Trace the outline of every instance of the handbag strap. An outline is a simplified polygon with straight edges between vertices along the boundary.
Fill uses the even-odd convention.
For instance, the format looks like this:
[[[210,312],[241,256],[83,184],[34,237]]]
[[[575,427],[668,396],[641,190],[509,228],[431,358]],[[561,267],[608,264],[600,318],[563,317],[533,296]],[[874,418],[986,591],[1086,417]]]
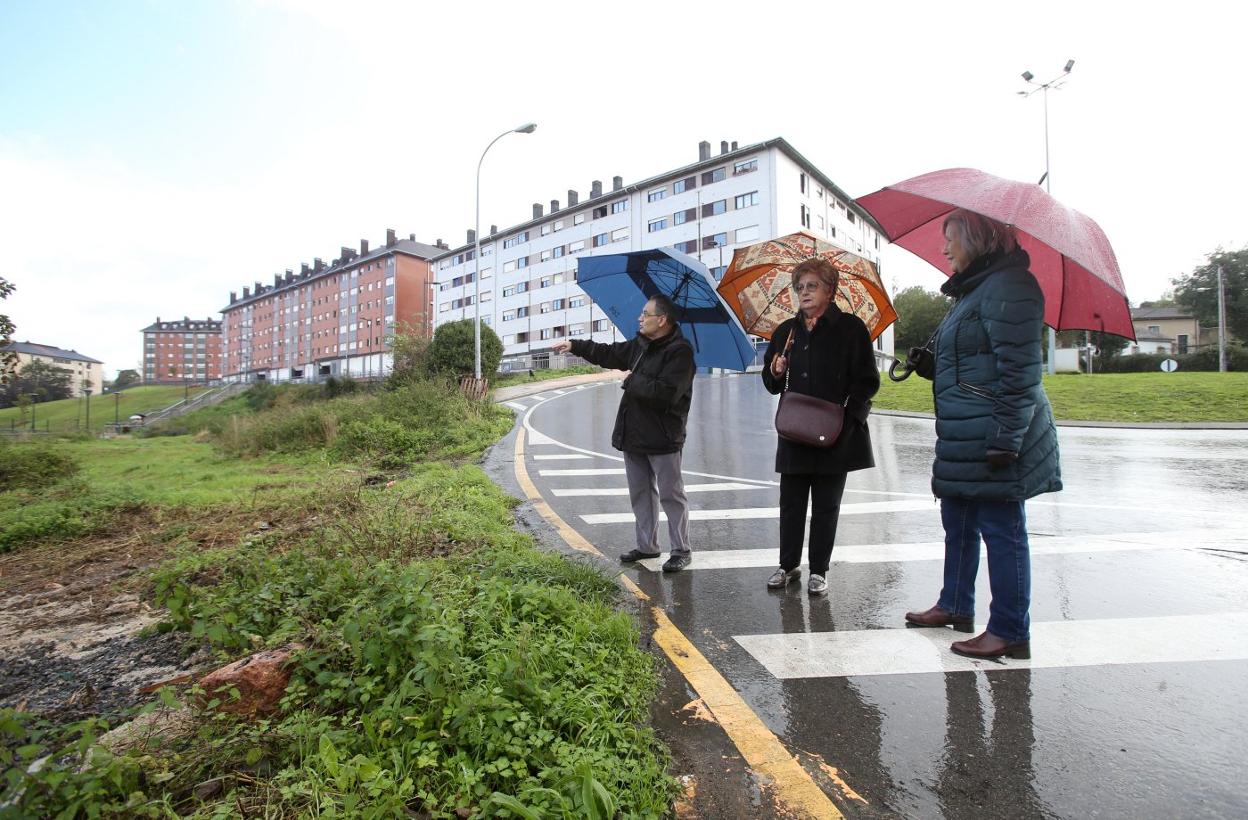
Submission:
[[[797,323],[804,322],[804,318],[799,313],[794,320],[794,326],[791,328],[789,337],[781,354],[788,358],[788,353],[792,346],[797,326]],[[786,367],[785,374],[785,384],[782,393],[789,391],[789,382],[790,374],[792,369],[790,361]],[[835,316],[828,324],[830,330],[843,314],[843,311],[838,310]],[[847,406],[849,397],[847,393],[846,399],[843,405]],[[808,344],[806,349],[810,350],[810,345]]]

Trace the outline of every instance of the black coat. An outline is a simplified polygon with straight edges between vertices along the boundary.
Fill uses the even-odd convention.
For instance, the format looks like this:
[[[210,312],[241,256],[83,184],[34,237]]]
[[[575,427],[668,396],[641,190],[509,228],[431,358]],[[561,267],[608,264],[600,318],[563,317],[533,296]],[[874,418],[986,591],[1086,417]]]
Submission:
[[[594,364],[607,368],[632,371],[622,384],[623,394],[620,402],[611,443],[619,451],[646,454],[666,454],[680,451],[684,444],[695,369],[692,347],[676,326],[672,333],[660,339],[652,341],[639,334],[630,341],[612,344],[596,343],[585,340],[571,340],[571,352]]]
[[[783,349],[792,331],[795,335],[789,354],[789,389],[837,403],[846,403],[845,423],[841,436],[831,448],[815,448],[778,438],[775,468],[781,474],[835,474],[875,467],[867,419],[871,399],[879,389],[880,381],[869,334],[864,323],[856,316],[842,312],[833,303],[817,321],[813,331],[807,332],[804,321],[794,318],[782,323],[774,333],[765,355],[762,376],[764,385],[771,394],[780,394],[785,388],[785,378],[773,376],[770,363]]]

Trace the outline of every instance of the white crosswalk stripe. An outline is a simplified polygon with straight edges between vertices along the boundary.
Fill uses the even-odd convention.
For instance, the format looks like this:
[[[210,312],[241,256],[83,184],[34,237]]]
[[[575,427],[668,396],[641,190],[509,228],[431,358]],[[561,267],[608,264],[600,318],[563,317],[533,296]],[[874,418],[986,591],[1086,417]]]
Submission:
[[[733,636],[735,640],[776,678],[783,679],[886,675],[985,670],[1015,671],[1025,669],[1237,660],[1248,659],[1248,612],[1031,623],[1031,641],[1045,648],[1030,660],[1010,659],[1004,663],[966,658],[949,651],[951,642],[971,637],[948,629],[897,629]]]
[[[589,460],[591,456],[573,453],[565,453],[563,454],[539,454],[533,455],[534,460],[542,461],[555,460]]]
[[[626,487],[615,487],[613,488],[587,488],[555,489],[549,490],[555,497],[593,497],[626,496],[630,493]],[[768,489],[760,485],[729,482],[717,482],[700,484],[686,484],[684,488],[686,493],[699,493],[719,491],[734,491]]]
[[[779,519],[779,510],[777,506],[725,509],[692,509],[689,513],[689,521],[768,519]],[[889,501],[842,504],[840,510],[840,516],[925,510],[930,511],[934,508],[930,499],[921,501]],[[634,523],[634,517],[631,512],[618,513],[585,514],[580,516],[581,520],[588,524],[613,524]],[[666,521],[666,514],[661,512],[660,519]]]
[[[624,468],[586,468],[584,469],[554,469],[540,470],[539,475],[543,477],[565,477],[605,476],[624,475]]]

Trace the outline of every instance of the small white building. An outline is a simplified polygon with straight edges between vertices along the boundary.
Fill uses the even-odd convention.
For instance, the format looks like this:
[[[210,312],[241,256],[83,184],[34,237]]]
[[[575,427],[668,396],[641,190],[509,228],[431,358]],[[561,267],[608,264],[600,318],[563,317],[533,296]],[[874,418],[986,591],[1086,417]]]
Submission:
[[[781,137],[741,148],[723,141],[716,156],[707,142],[699,143],[698,162],[627,185],[617,176],[608,192],[595,180],[586,201],[569,189],[565,206],[552,199],[548,213],[541,203],[534,203],[532,220],[481,238],[480,321],[494,328],[504,343],[503,369],[532,366],[532,357],[548,353],[553,342],[568,336],[611,342],[624,338],[575,283],[577,258],[587,255],[612,254],[667,246],[700,259],[719,280],[730,263],[735,248],[803,229],[879,264],[883,238],[868,214]],[[466,244],[431,259],[435,279],[433,312],[436,325],[474,317],[474,279],[477,269],[472,230]],[[876,341],[877,349],[892,354],[892,327]]]

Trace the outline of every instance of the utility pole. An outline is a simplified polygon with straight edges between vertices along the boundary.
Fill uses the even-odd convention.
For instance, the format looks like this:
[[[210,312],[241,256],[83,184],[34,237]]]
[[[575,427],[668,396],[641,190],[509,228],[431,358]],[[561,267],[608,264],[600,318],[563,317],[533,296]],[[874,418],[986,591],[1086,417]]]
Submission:
[[[1217,269],[1218,303],[1219,343],[1219,372],[1227,372],[1226,322],[1224,286],[1224,275],[1223,266],[1219,265]]]

